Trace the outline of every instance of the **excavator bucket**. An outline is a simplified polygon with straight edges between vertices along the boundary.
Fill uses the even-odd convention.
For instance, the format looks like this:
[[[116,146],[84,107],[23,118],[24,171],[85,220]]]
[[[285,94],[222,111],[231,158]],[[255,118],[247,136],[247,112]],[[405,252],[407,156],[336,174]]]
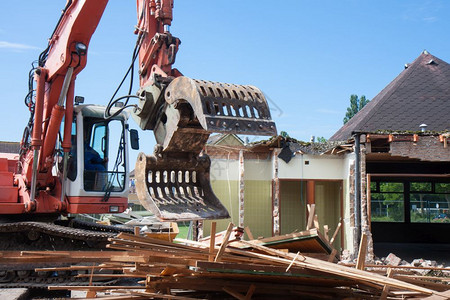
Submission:
[[[268,105],[263,93],[256,87],[248,85],[239,85],[207,81],[197,80],[182,76],[173,80],[167,88],[165,93],[166,101],[171,104],[187,101],[191,106],[199,123],[204,130],[210,133],[214,132],[253,135],[264,135],[269,136],[276,135],[276,130],[275,123],[272,121]]]
[[[148,156],[141,152],[138,157],[135,170],[136,178],[136,191],[142,205],[148,210],[153,212],[157,217],[163,221],[179,221],[209,219],[220,219],[229,217],[227,210],[213,192],[209,180],[210,159],[206,155],[195,158],[178,157],[164,158],[156,156]]]
[[[182,76],[172,80],[164,90],[159,90],[154,86],[145,88],[141,93],[142,99],[135,117],[142,128],[154,130],[159,149],[154,156],[147,156],[141,153],[136,164],[136,186],[139,199],[143,206],[161,219],[169,221],[181,220],[216,219],[229,217],[227,211],[213,192],[210,183],[210,161],[207,155],[200,155],[210,134],[214,132],[253,135],[276,135],[275,125],[271,118],[267,102],[262,92],[256,87],[197,80]]]

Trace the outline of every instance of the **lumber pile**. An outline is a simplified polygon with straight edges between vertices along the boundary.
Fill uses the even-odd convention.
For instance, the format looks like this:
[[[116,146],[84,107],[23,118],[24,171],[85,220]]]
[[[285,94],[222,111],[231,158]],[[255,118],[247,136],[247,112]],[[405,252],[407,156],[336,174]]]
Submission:
[[[357,268],[344,266],[303,255],[299,252],[293,253],[267,247],[255,240],[246,241],[233,239],[228,241],[233,227],[231,223],[222,242],[219,246],[213,240],[208,244],[178,238],[173,242],[159,240],[148,237],[122,233],[110,240],[109,248],[119,250],[116,255],[110,255],[108,263],[123,264],[121,276],[143,278],[140,282],[141,286],[117,287],[103,287],[115,292],[114,299],[131,299],[142,297],[149,299],[196,299],[200,298],[229,299],[296,299],[304,297],[314,299],[318,298],[341,299],[345,298],[360,299],[377,298],[390,299],[435,297],[431,299],[448,299],[448,289],[444,289],[442,284],[436,286],[422,279],[395,275],[391,269],[383,274],[365,271],[363,267]],[[102,287],[90,288],[91,297],[97,291],[102,290]],[[98,275],[90,274],[92,278]]]
[[[448,283],[448,278],[439,281],[428,276],[417,276],[393,268],[375,269],[372,273],[365,270],[368,266],[363,261],[354,266],[345,266],[307,256],[299,252],[288,252],[278,249],[269,248],[257,240],[245,241],[230,237],[234,227],[230,223],[221,243],[216,243],[214,234],[207,243],[178,239],[172,242],[141,235],[121,233],[110,240],[109,248],[116,251],[73,252],[41,252],[3,253],[0,257],[0,263],[43,262],[50,259],[73,264],[84,262],[88,266],[80,266],[41,268],[35,271],[86,270],[85,274],[78,274],[78,277],[85,278],[87,286],[62,286],[52,285],[48,289],[88,290],[87,297],[105,299],[280,299],[297,299],[301,298],[314,299],[371,299],[401,299],[410,298],[449,299],[450,295]],[[108,278],[135,278],[134,284],[110,286],[94,285],[95,279]],[[93,272],[102,269],[114,270],[116,274],[100,274]],[[106,297],[101,292],[110,291]]]

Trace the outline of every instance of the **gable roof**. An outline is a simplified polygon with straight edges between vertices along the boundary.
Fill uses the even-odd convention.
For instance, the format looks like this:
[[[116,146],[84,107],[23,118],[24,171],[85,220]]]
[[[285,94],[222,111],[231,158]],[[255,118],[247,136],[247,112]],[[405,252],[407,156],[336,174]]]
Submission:
[[[209,145],[215,145],[222,144],[220,145],[240,146],[244,145],[244,143],[240,137],[235,134],[214,134],[216,135],[212,135],[208,138],[207,143]]]
[[[382,131],[420,131],[419,125],[426,124],[426,130],[435,131],[442,131],[450,129],[450,122],[448,116],[450,109],[450,65],[444,61],[424,51],[414,62],[406,66],[404,70],[359,112],[335,133],[329,140],[346,140],[350,138],[353,131],[371,132]]]

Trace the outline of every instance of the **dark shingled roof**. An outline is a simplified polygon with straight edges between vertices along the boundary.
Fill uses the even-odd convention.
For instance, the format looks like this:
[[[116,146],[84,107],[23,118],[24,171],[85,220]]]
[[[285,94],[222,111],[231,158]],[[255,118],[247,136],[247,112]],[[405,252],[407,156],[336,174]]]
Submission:
[[[352,131],[372,132],[381,131],[420,131],[419,125],[424,123],[429,126],[425,130],[436,131],[442,131],[450,129],[450,121],[449,117],[450,107],[450,65],[425,51],[402,72],[346,124],[337,131],[330,139],[335,141],[350,139]]]

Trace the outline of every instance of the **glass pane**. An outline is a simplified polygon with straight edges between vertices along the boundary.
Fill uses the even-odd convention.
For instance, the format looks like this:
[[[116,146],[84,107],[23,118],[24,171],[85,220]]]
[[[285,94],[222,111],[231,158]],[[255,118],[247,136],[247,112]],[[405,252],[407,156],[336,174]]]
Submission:
[[[105,139],[105,133],[106,128],[104,124],[100,123],[101,124],[95,124],[94,127],[91,144],[92,148],[99,154],[102,159],[104,159]]]
[[[427,194],[423,194],[415,193],[410,195],[410,202],[411,222],[416,223],[450,223],[449,206],[450,199],[449,195]]]
[[[430,182],[411,182],[410,185],[410,191],[413,192],[431,192],[432,190],[432,183]]]
[[[450,193],[450,183],[436,183],[435,185],[435,189],[436,193]]]
[[[84,170],[84,190],[88,191],[107,192],[105,191],[118,192],[123,191],[123,186],[125,179],[125,172],[111,172],[94,170]]]
[[[380,182],[380,192],[396,192],[403,193],[404,189],[403,188],[403,183],[389,182]]]
[[[111,120],[108,124],[108,130],[107,128],[108,136],[107,152],[108,158],[108,180],[109,188],[115,191],[122,191],[125,187],[125,148],[123,135],[124,131],[123,124],[120,120]]]
[[[404,222],[404,204],[403,193],[373,193],[371,196],[371,220],[377,222]]]

